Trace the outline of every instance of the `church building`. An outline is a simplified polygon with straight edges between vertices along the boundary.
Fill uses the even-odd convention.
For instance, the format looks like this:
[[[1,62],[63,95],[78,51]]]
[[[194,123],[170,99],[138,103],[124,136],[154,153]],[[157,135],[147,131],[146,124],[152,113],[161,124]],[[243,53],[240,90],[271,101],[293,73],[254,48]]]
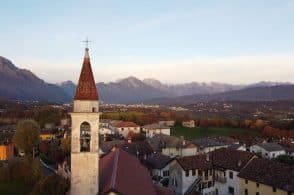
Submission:
[[[141,163],[138,158],[120,149],[114,149],[99,160],[99,98],[91,66],[88,47],[87,49],[86,47],[84,59],[73,104],[73,112],[70,113],[72,121],[71,146],[71,188],[69,194],[74,195],[86,195],[109,194],[114,195],[118,194],[131,195],[159,195],[169,195],[175,193],[167,188],[153,184],[150,173]]]

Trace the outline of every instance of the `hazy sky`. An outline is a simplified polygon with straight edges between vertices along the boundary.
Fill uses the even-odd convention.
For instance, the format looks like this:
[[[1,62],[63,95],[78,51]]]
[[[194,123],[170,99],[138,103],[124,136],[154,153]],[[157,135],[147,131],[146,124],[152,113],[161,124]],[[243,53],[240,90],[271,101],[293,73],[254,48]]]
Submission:
[[[53,82],[68,80],[77,81],[81,66],[84,49],[82,41],[87,37],[93,41],[90,45],[90,53],[96,81],[112,81],[132,75],[141,79],[150,77],[171,83],[181,83],[191,81],[213,81],[231,83],[251,83],[262,80],[281,81],[289,81],[294,82],[294,0],[234,0],[228,1],[190,0],[107,0],[103,1],[91,0],[10,0],[1,2],[0,11],[0,55],[9,58],[19,67],[29,69],[46,81]]]

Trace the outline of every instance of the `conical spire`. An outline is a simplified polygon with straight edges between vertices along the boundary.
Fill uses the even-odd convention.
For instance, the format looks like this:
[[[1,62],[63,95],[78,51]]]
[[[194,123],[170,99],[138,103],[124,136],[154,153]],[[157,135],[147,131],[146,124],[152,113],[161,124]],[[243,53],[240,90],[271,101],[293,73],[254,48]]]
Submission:
[[[75,95],[74,100],[97,100],[99,99],[97,91],[93,74],[90,61],[89,52],[88,53],[89,49],[87,47],[85,50],[85,54],[82,68],[78,84]]]

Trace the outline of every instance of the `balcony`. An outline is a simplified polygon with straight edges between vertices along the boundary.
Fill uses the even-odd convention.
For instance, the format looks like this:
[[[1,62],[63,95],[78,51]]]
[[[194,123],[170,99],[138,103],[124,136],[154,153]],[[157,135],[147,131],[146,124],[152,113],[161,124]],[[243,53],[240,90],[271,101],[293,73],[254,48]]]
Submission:
[[[215,181],[222,183],[226,183],[227,181],[226,177],[218,175],[215,175],[214,178]]]

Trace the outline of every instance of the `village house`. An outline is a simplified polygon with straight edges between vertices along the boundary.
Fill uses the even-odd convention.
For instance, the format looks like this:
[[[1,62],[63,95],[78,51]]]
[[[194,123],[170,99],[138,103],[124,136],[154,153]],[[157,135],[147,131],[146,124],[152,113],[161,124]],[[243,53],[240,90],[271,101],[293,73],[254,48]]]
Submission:
[[[111,128],[111,121],[113,120],[109,119],[100,119],[99,124],[99,134],[102,135],[113,134],[115,133],[113,129],[115,128]]]
[[[273,142],[269,143],[263,143],[255,145],[250,146],[250,152],[256,153],[260,153],[263,158],[267,158],[270,159],[278,157],[279,155],[283,155],[287,153],[286,152],[284,148],[278,144]]]
[[[195,194],[214,195],[213,168],[211,161],[207,155],[201,154],[202,155],[191,156],[178,158],[174,160],[170,163],[170,174],[169,187],[175,191],[177,195],[181,195],[185,194],[186,195],[191,194],[189,195]]]
[[[237,176],[244,166],[245,167],[253,158],[257,158],[256,157],[253,153],[223,148],[216,150],[208,154],[210,155],[214,170],[214,176],[215,186],[214,184],[216,194],[221,195],[227,195],[227,194],[231,195],[238,194],[240,189],[239,184],[239,179]]]
[[[294,194],[294,166],[276,162],[271,160],[259,158],[254,158],[249,164],[242,169],[238,176],[240,184],[240,188],[239,195],[250,195],[252,194],[257,195],[267,195],[271,194],[276,195],[289,195]]]
[[[197,146],[193,143],[189,141],[173,136],[171,136],[163,134],[157,134],[151,138],[147,139],[148,142],[154,151],[154,152],[158,152],[171,157],[184,156],[192,156],[197,154],[198,150]]]
[[[208,153],[213,151],[217,149],[224,148],[226,148],[230,145],[225,143],[224,143],[214,140],[216,139],[210,138],[201,138],[192,141],[198,148],[198,152],[201,153]]]
[[[157,153],[155,154],[152,154],[142,159],[142,162],[151,172],[152,179],[163,184],[167,186],[168,184],[169,179],[170,163],[170,162],[174,159],[168,156]]]
[[[140,126],[133,122],[126,122],[122,121],[122,122],[115,123],[113,126],[115,131],[116,132],[121,135],[125,138],[127,138],[128,135],[131,130],[134,133],[140,133]]]
[[[153,123],[153,124],[146,125],[142,127],[142,131],[146,133],[146,137],[148,138],[152,138],[154,135],[159,134],[163,134],[170,135],[170,127],[163,125],[161,125],[157,123]]]
[[[194,120],[191,120],[187,121],[183,121],[182,124],[183,127],[194,128],[195,126],[195,121]]]
[[[7,143],[3,142],[1,143],[0,144],[0,159],[1,161],[8,160],[14,157],[14,145],[11,143]]]
[[[173,120],[161,120],[163,121],[158,121],[158,124],[170,127],[173,127],[175,125],[175,121]]]

